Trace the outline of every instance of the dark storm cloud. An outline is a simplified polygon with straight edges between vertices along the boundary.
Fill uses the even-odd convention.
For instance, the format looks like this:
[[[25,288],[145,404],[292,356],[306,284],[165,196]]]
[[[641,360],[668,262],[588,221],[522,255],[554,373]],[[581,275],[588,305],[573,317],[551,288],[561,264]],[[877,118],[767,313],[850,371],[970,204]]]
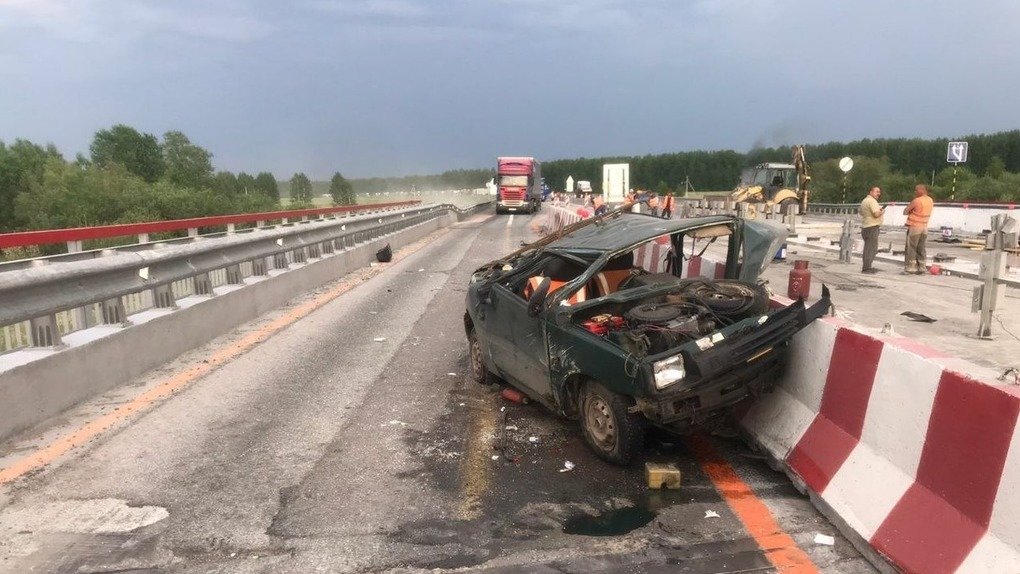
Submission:
[[[549,158],[728,148],[873,137],[942,136],[1017,128],[1020,116],[1015,105],[1020,57],[1012,36],[1020,22],[1020,6],[1011,0],[824,3],[774,0],[630,1],[310,0],[294,3],[265,1],[181,2],[77,0],[0,0],[0,140],[22,137],[56,144],[69,155],[86,150],[93,131],[120,122],[157,134],[177,128],[214,152],[217,168],[237,170],[271,169],[282,178],[300,170],[320,179],[339,169],[352,176],[395,174],[489,165],[497,155],[526,154]]]

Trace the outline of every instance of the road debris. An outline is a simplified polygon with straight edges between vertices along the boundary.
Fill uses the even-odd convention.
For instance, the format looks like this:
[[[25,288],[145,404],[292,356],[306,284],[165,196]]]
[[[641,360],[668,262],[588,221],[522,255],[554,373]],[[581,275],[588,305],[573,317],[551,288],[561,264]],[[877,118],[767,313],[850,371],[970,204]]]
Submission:
[[[1016,367],[1012,367],[1005,370],[997,379],[998,380],[1003,382],[1007,382],[1007,377],[1012,377],[1012,384],[1016,385],[1020,385],[1020,369],[1014,368]]]
[[[377,337],[372,340],[375,342],[384,342],[388,339],[385,337]]]
[[[711,518],[720,518],[720,515],[716,512],[712,510],[707,510],[706,509],[704,518],[706,519]]]
[[[835,537],[818,533],[814,536],[814,542],[817,544],[824,545],[833,546],[835,542]]]
[[[409,424],[399,420],[393,420],[389,421],[389,424],[395,426],[397,425],[402,426],[409,426],[407,425]]]
[[[446,374],[448,374],[448,376],[450,376],[454,377],[458,376],[457,373],[451,372]]]
[[[681,472],[674,463],[659,463],[647,462],[645,465],[645,475],[648,488],[653,489],[679,489],[681,485]]]
[[[494,461],[498,460],[500,458],[499,455],[492,455],[491,458]]]
[[[564,462],[564,466],[558,471],[562,473],[571,471],[575,468],[575,464],[571,461],[567,460],[565,461]]]
[[[534,444],[539,442],[539,438],[535,436],[530,436],[529,438],[529,442]]]
[[[528,398],[522,393],[512,388],[506,387],[501,392],[501,396],[508,401],[520,404],[528,404]]]
[[[931,323],[936,322],[937,320],[922,314],[910,311],[905,311],[900,315],[905,316],[914,321],[920,322]]]

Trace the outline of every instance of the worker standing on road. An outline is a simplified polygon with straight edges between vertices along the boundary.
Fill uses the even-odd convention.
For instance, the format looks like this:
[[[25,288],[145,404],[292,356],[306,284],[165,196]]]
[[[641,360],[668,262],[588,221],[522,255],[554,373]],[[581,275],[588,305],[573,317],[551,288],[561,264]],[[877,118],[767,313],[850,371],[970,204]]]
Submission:
[[[662,218],[667,219],[671,219],[673,211],[674,203],[674,198],[672,192],[668,192],[665,196],[663,200],[662,214]]]
[[[638,201],[639,194],[635,192],[635,189],[630,189],[625,196],[625,201],[631,203],[630,211],[634,213],[640,213],[640,205]]]
[[[654,217],[659,217],[659,199],[657,193],[651,192],[647,197],[647,204],[649,208],[649,213]]]
[[[878,186],[874,186],[860,204],[859,211],[862,221],[862,227],[861,232],[864,244],[862,257],[863,261],[862,272],[870,274],[878,272],[873,266],[873,262],[877,253],[880,228],[883,222],[884,207],[879,205],[878,200],[881,195],[881,190]]]
[[[903,211],[907,218],[907,238],[905,252],[905,274],[923,274],[927,268],[925,246],[928,224],[933,208],[933,201],[928,194],[927,186],[919,184],[915,186],[915,197]]]

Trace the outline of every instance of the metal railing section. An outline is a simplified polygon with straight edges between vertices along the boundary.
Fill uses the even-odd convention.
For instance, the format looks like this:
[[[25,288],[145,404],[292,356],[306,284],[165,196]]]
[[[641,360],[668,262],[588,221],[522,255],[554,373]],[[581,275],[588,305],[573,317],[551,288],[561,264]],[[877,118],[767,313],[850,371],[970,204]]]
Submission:
[[[305,264],[451,213],[473,213],[489,209],[492,204],[483,204],[467,210],[444,204],[341,219],[315,220],[242,230],[222,235],[191,238],[183,243],[177,240],[119,249],[108,249],[0,264],[0,353],[26,347],[61,346],[61,337],[79,330],[99,325],[129,325],[129,315],[151,309],[176,309],[180,300],[190,297],[215,295],[216,288],[244,285],[247,278],[272,276],[293,266]]]

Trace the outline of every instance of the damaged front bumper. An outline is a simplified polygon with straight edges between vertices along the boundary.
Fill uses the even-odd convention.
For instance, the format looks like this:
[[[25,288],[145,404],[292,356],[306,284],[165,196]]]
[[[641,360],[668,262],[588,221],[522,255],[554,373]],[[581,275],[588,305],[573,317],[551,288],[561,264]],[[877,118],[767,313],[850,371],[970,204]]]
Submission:
[[[703,340],[681,351],[687,375],[684,380],[668,388],[636,399],[636,407],[650,422],[676,431],[682,431],[702,425],[725,414],[729,408],[746,399],[756,397],[773,389],[782,373],[789,342],[798,331],[828,312],[831,305],[827,289],[823,289],[823,298],[809,308],[799,301],[769,316],[759,324],[752,319],[748,325],[727,337]]]

